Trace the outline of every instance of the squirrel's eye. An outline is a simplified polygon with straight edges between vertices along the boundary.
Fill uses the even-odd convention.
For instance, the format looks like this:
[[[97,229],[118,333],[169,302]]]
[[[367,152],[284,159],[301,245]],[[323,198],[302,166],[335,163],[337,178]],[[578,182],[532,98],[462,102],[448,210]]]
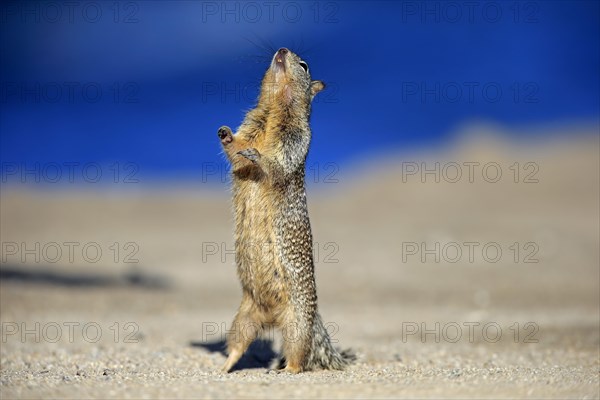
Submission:
[[[306,73],[308,73],[308,66],[305,62],[301,61],[299,63],[301,67],[305,70]]]

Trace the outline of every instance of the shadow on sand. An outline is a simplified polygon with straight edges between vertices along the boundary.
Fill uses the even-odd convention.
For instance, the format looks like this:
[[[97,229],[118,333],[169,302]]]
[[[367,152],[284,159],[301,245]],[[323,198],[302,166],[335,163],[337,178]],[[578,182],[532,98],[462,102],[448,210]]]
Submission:
[[[68,287],[132,287],[154,289],[165,289],[170,286],[164,277],[146,275],[137,270],[133,270],[125,274],[117,276],[113,276],[85,273],[87,274],[70,273],[51,271],[50,268],[42,269],[21,268],[2,265],[0,268],[0,281],[4,283],[7,282],[13,282]]]
[[[269,368],[273,367],[273,362],[279,355],[273,350],[273,341],[271,340],[259,339],[254,341],[238,362],[236,363],[231,372],[245,369],[262,368]],[[226,348],[226,344],[224,340],[212,342],[195,342],[193,341],[189,344],[193,347],[202,348],[212,353],[217,352],[227,357]]]

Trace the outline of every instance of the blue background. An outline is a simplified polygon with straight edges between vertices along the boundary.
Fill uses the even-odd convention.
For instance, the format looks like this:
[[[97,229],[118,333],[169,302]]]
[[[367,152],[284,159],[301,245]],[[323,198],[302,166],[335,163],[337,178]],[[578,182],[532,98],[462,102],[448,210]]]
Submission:
[[[480,2],[471,10],[464,3],[426,2],[279,2],[270,15],[267,3],[167,1],[143,1],[139,2],[80,2],[71,15],[63,3],[3,3],[1,29],[0,156],[3,162],[31,163],[67,162],[133,162],[139,166],[141,177],[196,178],[206,163],[223,163],[216,132],[220,125],[238,126],[257,96],[257,86],[277,47],[291,47],[308,61],[313,78],[328,82],[328,89],[317,96],[312,115],[313,139],[309,163],[345,163],[378,153],[444,145],[462,126],[476,120],[514,127],[584,122],[599,123],[600,11],[598,2]],[[76,86],[71,100],[67,89],[71,81]],[[28,91],[39,85],[37,96]],[[102,97],[94,101],[98,87]],[[468,86],[475,88],[471,99]]]

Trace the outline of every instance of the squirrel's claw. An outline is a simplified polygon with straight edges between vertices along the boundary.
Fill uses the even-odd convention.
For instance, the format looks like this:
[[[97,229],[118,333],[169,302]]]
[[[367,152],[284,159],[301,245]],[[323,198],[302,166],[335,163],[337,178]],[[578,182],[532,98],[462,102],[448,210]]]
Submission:
[[[261,156],[259,152],[254,148],[249,148],[236,153],[248,159],[253,162],[257,162],[260,158]]]
[[[233,134],[232,130],[228,127],[227,126],[223,126],[219,128],[218,133],[218,137],[220,138],[221,142],[223,145],[231,143],[233,140]]]

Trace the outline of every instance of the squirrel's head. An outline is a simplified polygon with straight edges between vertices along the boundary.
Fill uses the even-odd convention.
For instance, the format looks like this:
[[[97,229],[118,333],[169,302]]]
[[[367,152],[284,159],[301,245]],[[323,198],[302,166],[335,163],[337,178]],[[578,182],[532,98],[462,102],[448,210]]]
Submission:
[[[286,104],[298,103],[308,105],[312,100],[316,94],[325,88],[325,84],[321,81],[311,79],[308,64],[297,55],[286,48],[281,48],[275,54],[262,82],[261,91],[261,97],[268,96],[270,101],[282,102]]]

